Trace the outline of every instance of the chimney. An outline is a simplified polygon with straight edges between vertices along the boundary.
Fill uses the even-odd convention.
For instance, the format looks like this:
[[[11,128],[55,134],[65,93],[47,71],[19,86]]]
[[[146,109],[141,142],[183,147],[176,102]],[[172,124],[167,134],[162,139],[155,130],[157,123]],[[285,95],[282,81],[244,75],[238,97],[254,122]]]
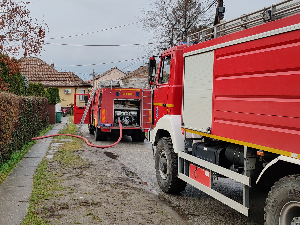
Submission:
[[[50,67],[51,66],[53,69],[54,67],[54,63],[51,63]]]

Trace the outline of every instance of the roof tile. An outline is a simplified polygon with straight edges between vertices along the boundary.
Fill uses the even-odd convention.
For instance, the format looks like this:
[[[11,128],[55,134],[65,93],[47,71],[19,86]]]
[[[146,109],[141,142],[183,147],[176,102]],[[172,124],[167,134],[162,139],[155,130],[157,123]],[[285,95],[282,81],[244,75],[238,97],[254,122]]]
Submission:
[[[63,86],[67,87],[74,86],[90,86],[90,84],[85,82],[72,72],[58,72],[53,66],[49,65],[42,60],[38,58],[34,57],[30,57],[26,58],[22,58],[19,61],[21,75],[26,75],[30,81],[35,83],[39,82],[43,84],[43,85],[47,87],[52,86],[59,87]]]

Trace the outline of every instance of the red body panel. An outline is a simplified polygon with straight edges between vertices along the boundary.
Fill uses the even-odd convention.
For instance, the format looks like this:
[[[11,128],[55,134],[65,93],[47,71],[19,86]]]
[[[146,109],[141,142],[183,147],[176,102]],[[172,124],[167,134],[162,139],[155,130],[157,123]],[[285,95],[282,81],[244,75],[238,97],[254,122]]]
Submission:
[[[211,188],[211,175],[209,171],[203,169],[196,166],[192,164],[190,164],[190,172],[189,177],[206,186],[210,188]]]
[[[282,34],[271,37],[217,50],[215,52],[213,102],[213,111],[212,134],[250,143],[296,153],[300,153],[299,147],[300,141],[300,89],[297,87],[300,82],[300,66],[299,62],[300,54],[300,30],[288,33]]]
[[[299,144],[300,146],[300,89],[297,87],[300,82],[300,30],[290,32],[227,47],[215,50],[213,93],[212,129],[211,134],[227,138],[295,153],[300,153]],[[228,35],[190,47],[185,49],[184,52],[188,52],[217,44],[226,42],[295,24],[300,22],[300,15],[296,15],[243,31]]]

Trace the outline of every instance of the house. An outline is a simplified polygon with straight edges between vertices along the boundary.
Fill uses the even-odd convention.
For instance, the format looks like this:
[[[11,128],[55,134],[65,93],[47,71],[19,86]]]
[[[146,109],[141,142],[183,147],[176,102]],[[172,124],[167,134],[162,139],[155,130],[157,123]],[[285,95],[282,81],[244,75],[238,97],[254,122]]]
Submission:
[[[126,76],[121,79],[124,86],[125,87],[142,88],[143,88],[147,87],[148,83],[148,67],[146,66],[140,66],[139,68],[132,72],[127,74]]]
[[[43,84],[45,88],[52,87],[57,87],[59,90],[60,98],[62,99],[61,104],[61,108],[70,108],[74,101],[74,94],[77,93],[81,94],[88,93],[88,89],[92,87],[90,84],[85,82],[72,72],[59,72],[54,68],[54,64],[49,65],[42,60],[38,58],[34,57],[30,57],[26,58],[22,58],[19,60],[20,70],[21,74],[27,76],[30,82],[37,83],[39,82]],[[82,96],[82,101],[84,100]]]
[[[94,82],[94,87],[97,87],[99,82],[103,81],[112,80],[119,80],[127,75],[122,71],[117,68],[118,67],[114,67],[109,70],[95,77]]]
[[[146,88],[145,87],[147,86],[148,82],[148,67],[146,66],[142,66],[132,72],[128,72],[127,74],[123,72],[116,67],[112,68],[104,73],[95,77],[94,82],[94,87],[97,87],[100,82],[105,81],[121,81],[123,87]]]

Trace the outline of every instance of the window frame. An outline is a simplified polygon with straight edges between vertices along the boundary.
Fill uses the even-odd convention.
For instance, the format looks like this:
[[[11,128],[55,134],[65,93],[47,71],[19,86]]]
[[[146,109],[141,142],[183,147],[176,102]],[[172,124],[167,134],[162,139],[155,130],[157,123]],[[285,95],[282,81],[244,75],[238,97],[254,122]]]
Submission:
[[[161,84],[168,84],[169,82],[171,71],[171,67],[172,59],[171,55],[167,55],[167,56],[162,57],[160,68],[159,76],[158,79],[158,83]],[[169,65],[167,65],[169,67],[168,70],[169,71],[165,71],[163,70],[167,67],[166,66],[167,59],[169,61]],[[165,78],[167,74],[168,74],[167,80],[165,83],[164,80]],[[164,74],[164,72],[168,72],[168,73]]]
[[[85,94],[85,91],[87,90],[83,89],[78,89],[78,94]],[[85,95],[79,95],[79,101],[85,101],[84,96]],[[83,91],[83,93],[79,93],[82,91]]]

